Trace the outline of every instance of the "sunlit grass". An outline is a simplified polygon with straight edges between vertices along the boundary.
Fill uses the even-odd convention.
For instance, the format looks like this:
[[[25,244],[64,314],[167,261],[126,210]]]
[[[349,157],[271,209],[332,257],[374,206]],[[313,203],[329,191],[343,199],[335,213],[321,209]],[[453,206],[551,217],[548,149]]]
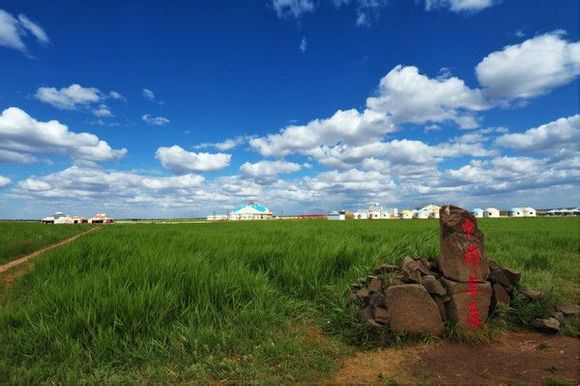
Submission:
[[[337,359],[352,350],[347,344],[366,336],[371,344],[375,338],[370,331],[352,331],[351,317],[344,298],[350,284],[381,262],[399,263],[405,255],[436,258],[439,246],[437,221],[360,221],[334,222],[310,221],[160,225],[118,225],[106,227],[62,248],[50,252],[36,263],[34,269],[19,280],[0,309],[0,354],[0,383],[75,382],[81,381],[102,382],[249,381],[288,382],[316,380],[334,370],[338,364]],[[555,301],[571,294],[577,297],[578,259],[578,219],[556,219],[489,220],[479,222],[485,233],[488,254],[499,262],[523,271],[523,285],[546,292],[546,299]],[[319,339],[306,332],[309,328],[327,332]],[[533,313],[522,309],[520,318]]]

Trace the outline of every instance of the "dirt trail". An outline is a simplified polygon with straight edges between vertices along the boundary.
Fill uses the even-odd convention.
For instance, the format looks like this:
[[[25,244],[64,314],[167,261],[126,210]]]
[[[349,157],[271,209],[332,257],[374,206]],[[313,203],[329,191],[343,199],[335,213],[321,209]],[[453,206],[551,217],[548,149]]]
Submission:
[[[100,229],[100,227],[95,227],[86,231],[59,242],[43,248],[23,257],[0,266],[0,273],[7,271],[14,267],[24,263],[34,258],[51,249],[59,247],[69,243],[80,237],[96,230]]]
[[[506,332],[497,342],[480,346],[473,346],[442,341],[435,344],[427,344],[360,352],[348,359],[334,376],[331,383],[346,383],[350,384],[371,383],[384,383],[457,384],[538,384],[554,382],[577,384],[580,380],[580,341],[575,338],[526,332]]]

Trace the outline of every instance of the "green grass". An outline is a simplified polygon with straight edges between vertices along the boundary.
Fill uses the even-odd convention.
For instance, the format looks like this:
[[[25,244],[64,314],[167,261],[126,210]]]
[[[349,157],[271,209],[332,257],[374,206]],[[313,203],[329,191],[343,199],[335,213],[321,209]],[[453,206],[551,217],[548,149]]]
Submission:
[[[93,225],[56,225],[26,222],[0,222],[0,265],[35,251],[41,248],[70,237],[83,231],[88,229]]]
[[[436,257],[439,246],[438,222],[434,221],[360,221],[334,222],[308,221],[157,225],[113,225],[85,236],[76,242],[49,252],[35,263],[35,268],[20,279],[0,306],[0,383],[79,382],[129,382],[232,381],[298,382],[321,380],[337,368],[341,358],[352,351],[351,343],[364,344],[360,337],[373,341],[372,331],[356,331],[344,299],[350,283],[367,274],[379,262],[399,263],[404,256]],[[560,301],[564,296],[578,298],[578,218],[518,219],[481,221],[480,225],[485,233],[488,254],[500,263],[523,271],[523,285],[546,292],[546,301]],[[519,316],[524,321],[534,313],[530,311]]]

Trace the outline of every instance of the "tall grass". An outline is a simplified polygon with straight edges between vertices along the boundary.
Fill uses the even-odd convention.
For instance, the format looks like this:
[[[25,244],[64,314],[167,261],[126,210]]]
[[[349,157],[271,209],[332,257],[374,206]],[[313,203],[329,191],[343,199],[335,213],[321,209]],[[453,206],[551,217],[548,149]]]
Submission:
[[[350,350],[339,338],[347,335],[345,295],[350,283],[365,275],[379,262],[398,263],[405,255],[435,257],[438,252],[438,224],[434,221],[356,221],[347,222],[303,221],[299,222],[276,222],[111,226],[48,254],[37,261],[34,269],[19,280],[0,310],[0,382],[36,383],[43,381],[67,382],[80,381],[103,382],[184,381],[245,381],[254,379],[273,382],[314,380],[333,370],[337,364],[336,359]],[[578,220],[574,219],[483,220],[480,224],[486,234],[488,253],[499,262],[524,270],[523,284],[546,291],[551,299],[578,293],[577,282]],[[317,333],[323,327],[331,338],[321,338]]]
[[[0,265],[35,251],[46,246],[73,236],[85,230],[89,229],[92,225],[50,225],[38,223],[22,222],[0,222]]]

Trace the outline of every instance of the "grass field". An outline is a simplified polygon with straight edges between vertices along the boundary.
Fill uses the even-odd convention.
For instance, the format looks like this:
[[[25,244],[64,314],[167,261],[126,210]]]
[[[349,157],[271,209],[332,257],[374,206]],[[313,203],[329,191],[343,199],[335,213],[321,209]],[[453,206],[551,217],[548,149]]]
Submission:
[[[158,225],[113,225],[86,236],[37,260],[34,269],[19,279],[0,303],[0,383],[79,382],[265,381],[270,382],[324,380],[354,348],[350,315],[345,306],[345,294],[351,282],[366,274],[379,262],[397,263],[405,256],[436,257],[439,247],[438,223],[434,221],[361,221],[333,222],[312,220],[308,221]],[[579,219],[573,218],[485,219],[479,223],[485,234],[488,255],[503,264],[523,271],[523,286],[544,291],[549,301],[558,302],[565,298],[580,301],[579,276]],[[532,316],[533,310],[516,310],[515,315],[523,321]]]
[[[88,229],[92,225],[48,225],[39,223],[23,222],[0,222],[0,265],[59,241],[63,240]]]

